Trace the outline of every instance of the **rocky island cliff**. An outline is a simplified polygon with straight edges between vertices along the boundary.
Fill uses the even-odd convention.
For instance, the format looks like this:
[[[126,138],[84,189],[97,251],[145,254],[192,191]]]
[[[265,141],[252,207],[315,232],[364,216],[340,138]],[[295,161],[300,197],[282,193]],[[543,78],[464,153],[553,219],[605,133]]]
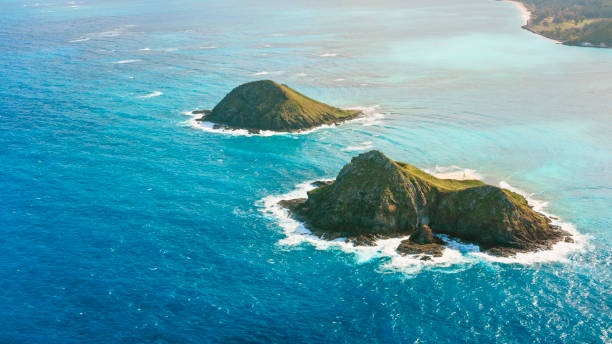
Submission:
[[[203,117],[198,120],[211,122],[221,127],[232,129],[247,129],[255,132],[265,130],[288,132],[304,130],[323,125],[336,124],[358,117],[362,112],[355,110],[345,110],[330,106],[307,97],[285,85],[269,80],[262,80],[243,84],[235,88],[222,99],[212,110],[194,111],[194,114],[203,113]]]
[[[315,234],[328,239],[346,237],[358,244],[368,244],[379,238],[411,236],[400,245],[398,252],[406,254],[420,254],[441,255],[444,241],[432,234],[442,234],[476,244],[491,254],[507,256],[522,252],[542,250],[561,240],[571,241],[570,234],[553,225],[547,217],[531,209],[524,197],[508,190],[486,184],[477,180],[463,180],[439,179],[411,165],[391,160],[379,151],[370,151],[353,158],[351,162],[342,168],[335,181],[319,183],[317,188],[308,192],[308,198],[282,201],[281,205],[289,209],[293,216],[304,223]]]

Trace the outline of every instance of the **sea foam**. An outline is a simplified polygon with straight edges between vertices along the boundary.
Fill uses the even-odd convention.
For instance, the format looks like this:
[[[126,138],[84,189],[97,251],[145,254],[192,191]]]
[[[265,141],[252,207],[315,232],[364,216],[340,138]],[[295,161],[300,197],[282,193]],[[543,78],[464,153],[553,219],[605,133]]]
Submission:
[[[369,150],[373,148],[373,142],[369,141],[364,141],[359,144],[360,145],[349,146],[345,148],[341,149],[344,151],[351,152],[355,152]]]
[[[142,61],[143,60],[137,59],[128,59],[126,60],[121,60],[113,62],[115,64],[125,64],[134,63]]]
[[[428,173],[438,178],[443,179],[469,180],[479,180],[483,178],[473,169],[467,169],[461,168],[457,166],[435,166],[434,168],[428,169],[423,169]]]
[[[138,98],[150,98],[159,96],[163,95],[163,93],[158,91],[154,91],[146,95],[141,96]]]
[[[68,42],[72,43],[76,43],[89,41],[90,39],[89,37],[85,37],[83,38],[75,39]]]

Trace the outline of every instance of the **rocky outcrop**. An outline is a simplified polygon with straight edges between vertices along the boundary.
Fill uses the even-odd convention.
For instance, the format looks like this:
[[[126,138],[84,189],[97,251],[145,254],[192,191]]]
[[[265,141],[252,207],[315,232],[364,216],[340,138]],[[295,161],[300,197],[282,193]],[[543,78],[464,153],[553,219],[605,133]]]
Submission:
[[[198,113],[204,114],[200,120],[214,123],[221,127],[226,127],[232,129],[247,129],[253,131],[266,130],[287,132],[308,129],[327,124],[337,124],[347,120],[355,118],[361,115],[361,111],[339,109],[317,101],[305,96],[285,85],[269,80],[263,80],[248,83],[238,86],[228,94],[210,111],[205,110]]]
[[[442,256],[444,249],[444,241],[438,237],[434,236],[430,227],[426,225],[421,225],[415,232],[410,235],[409,239],[403,240],[398,247],[397,250],[400,254],[405,255],[409,254],[412,255],[420,254],[431,255],[435,257]]]
[[[550,224],[550,220],[530,208],[524,198],[516,193],[475,180],[462,180],[438,179],[411,165],[391,160],[379,151],[372,151],[357,156],[341,170],[334,182],[322,185],[308,193],[308,198],[282,202],[296,218],[304,222],[313,233],[329,239],[340,237],[354,238],[358,241],[363,238],[398,237],[412,234],[415,239],[404,244],[404,254],[409,249],[416,253],[415,245],[441,244],[427,235],[432,231],[477,244],[494,254],[511,255],[517,252],[532,251],[546,248],[570,235]]]

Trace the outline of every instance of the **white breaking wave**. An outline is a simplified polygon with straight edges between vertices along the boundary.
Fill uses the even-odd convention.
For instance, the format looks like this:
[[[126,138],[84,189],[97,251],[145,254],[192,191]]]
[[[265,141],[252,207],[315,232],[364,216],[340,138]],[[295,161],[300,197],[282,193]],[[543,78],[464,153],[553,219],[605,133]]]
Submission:
[[[285,74],[285,71],[271,71],[273,72],[265,71],[262,71],[258,72],[250,74],[251,76],[255,76],[272,75],[280,75]]]
[[[151,93],[146,95],[141,96],[138,98],[150,98],[159,96],[163,95],[163,93],[158,91],[155,91]]]
[[[322,57],[335,57],[338,55],[335,53],[325,53],[318,56]]]
[[[347,147],[342,149],[343,151],[354,152],[369,150],[373,148],[373,143],[370,141],[365,141],[360,144],[361,145],[349,146]]]
[[[69,41],[71,43],[76,43],[89,41],[91,39],[88,37],[84,37],[86,38],[81,38]]]
[[[436,166],[432,169],[424,169],[424,171],[438,178],[443,179],[469,180],[479,180],[483,178],[474,170],[472,169],[464,169],[457,166]]]
[[[364,115],[348,122],[360,123],[364,126],[371,126],[381,124],[382,120],[385,116],[380,110],[380,105],[373,105],[371,106],[362,106],[350,107],[347,109],[363,111]]]
[[[181,125],[207,132],[237,136],[272,136],[281,135],[285,136],[290,135],[303,135],[312,133],[319,130],[336,127],[338,125],[322,125],[311,129],[294,132],[282,132],[267,130],[262,130],[257,133],[251,132],[245,129],[235,129],[219,127],[215,128],[216,124],[211,122],[203,121],[198,121],[204,115],[200,114],[194,114],[190,111],[183,113],[191,118],[179,124]],[[378,112],[379,106],[375,105],[376,106],[362,107],[352,107],[348,109],[363,111],[364,115],[360,117],[341,123],[340,125],[351,123],[360,123],[364,126],[369,126],[380,123],[380,119],[385,118],[383,114]]]
[[[519,253],[513,257],[498,257],[481,252],[479,246],[452,239],[444,235],[440,235],[446,242],[443,256],[424,261],[420,259],[422,255],[411,255],[401,256],[396,250],[401,241],[410,237],[383,239],[378,240],[375,246],[355,246],[344,238],[333,240],[326,240],[314,235],[300,222],[292,218],[287,210],[279,205],[280,201],[307,197],[307,192],[315,188],[313,181],[297,184],[295,189],[285,194],[268,196],[256,202],[264,215],[277,221],[285,236],[277,245],[291,247],[307,243],[319,250],[334,249],[339,249],[344,252],[354,254],[357,263],[367,262],[373,259],[382,258],[380,267],[381,271],[395,271],[410,275],[417,273],[424,268],[442,268],[441,272],[456,272],[464,270],[473,264],[483,261],[508,264],[528,264],[551,262],[568,262],[568,254],[584,249],[587,238],[579,233],[572,224],[560,220],[553,215],[543,212],[548,203],[534,199],[529,195],[503,181],[499,183],[501,187],[520,194],[524,196],[535,211],[542,213],[551,218],[554,224],[571,233],[576,243],[567,243],[562,241],[554,245],[552,249],[530,253]],[[458,167],[435,167],[443,171],[452,170],[462,170]],[[471,177],[479,176],[474,170],[464,169],[466,175],[472,173]]]
[[[142,51],[151,51],[151,49],[149,48],[143,48],[138,50]]]
[[[201,49],[216,49],[217,47],[213,45],[209,46],[204,46],[198,47]]]
[[[134,63],[142,61],[143,60],[137,59],[129,59],[127,60],[123,60],[112,62],[115,64],[123,64]]]

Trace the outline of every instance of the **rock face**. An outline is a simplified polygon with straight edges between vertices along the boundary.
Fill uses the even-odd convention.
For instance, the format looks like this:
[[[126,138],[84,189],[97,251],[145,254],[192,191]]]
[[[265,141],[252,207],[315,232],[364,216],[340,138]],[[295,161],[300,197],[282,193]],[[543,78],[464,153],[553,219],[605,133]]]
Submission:
[[[326,238],[345,237],[351,238],[368,237],[394,237],[412,234],[414,238],[410,243],[417,245],[441,244],[428,236],[431,231],[478,244],[484,249],[499,255],[511,255],[517,252],[532,251],[547,248],[569,234],[550,224],[550,220],[530,208],[523,197],[508,190],[488,185],[476,180],[462,180],[438,179],[408,164],[391,160],[379,151],[373,151],[356,156],[341,171],[333,183],[322,185],[308,193],[308,198],[282,202],[296,218],[302,221],[316,234]]]
[[[444,242],[443,240],[433,235],[431,228],[426,225],[421,225],[415,232],[410,235],[409,239],[402,241],[397,250],[399,253],[404,255],[409,254],[425,254],[432,255],[436,257],[442,256],[444,248],[443,246]]]
[[[209,112],[200,112],[205,115],[199,120],[212,122],[221,126],[232,128],[248,129],[254,131],[264,130],[281,131],[297,131],[311,128],[326,124],[335,124],[360,116],[361,112],[354,110],[345,110],[333,107],[304,96],[286,85],[269,80],[263,80],[248,83],[238,86],[228,94]]]

